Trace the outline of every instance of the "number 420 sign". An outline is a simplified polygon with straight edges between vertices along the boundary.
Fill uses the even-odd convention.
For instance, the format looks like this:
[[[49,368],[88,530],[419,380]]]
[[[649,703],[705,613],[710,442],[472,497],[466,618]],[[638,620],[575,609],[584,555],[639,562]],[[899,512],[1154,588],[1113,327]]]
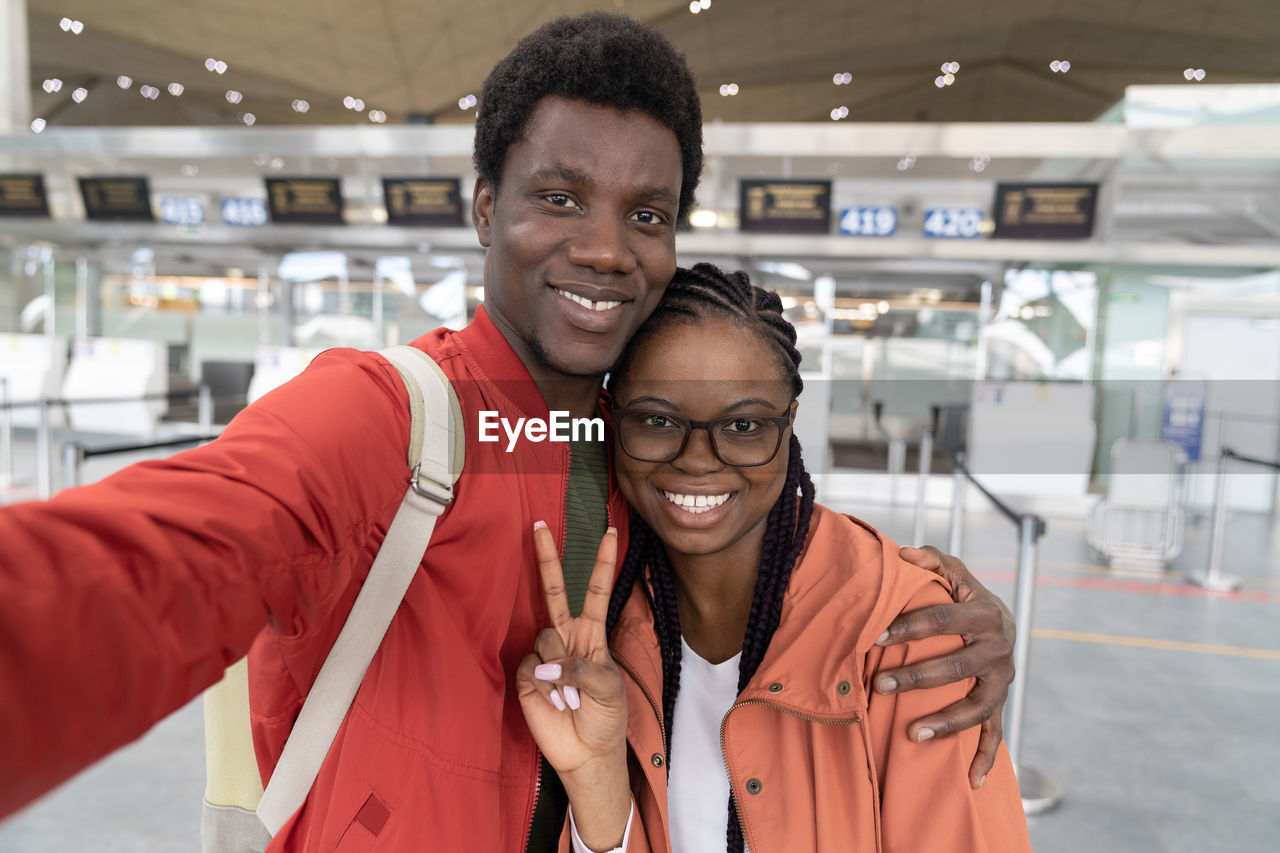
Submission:
[[[959,208],[933,208],[926,211],[923,227],[924,236],[935,238],[977,238],[981,236],[981,225],[985,215],[981,209]]]

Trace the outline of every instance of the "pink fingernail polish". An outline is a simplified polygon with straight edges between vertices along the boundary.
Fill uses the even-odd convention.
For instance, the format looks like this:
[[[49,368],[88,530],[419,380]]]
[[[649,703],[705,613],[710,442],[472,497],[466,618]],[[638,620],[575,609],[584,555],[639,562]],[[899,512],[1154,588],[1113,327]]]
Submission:
[[[533,526],[534,530],[543,529],[547,529],[547,524],[541,520],[537,520]]]
[[[560,711],[566,711],[566,706],[565,701],[562,699],[558,690],[553,689],[550,694],[550,698],[554,706]]]
[[[564,698],[567,703],[569,708],[576,710],[581,707],[581,702],[579,694],[576,688],[572,686],[567,685],[563,687],[563,694]]]
[[[557,664],[544,664],[536,665],[534,672],[535,679],[546,681],[553,681],[558,680],[561,676],[561,665]]]

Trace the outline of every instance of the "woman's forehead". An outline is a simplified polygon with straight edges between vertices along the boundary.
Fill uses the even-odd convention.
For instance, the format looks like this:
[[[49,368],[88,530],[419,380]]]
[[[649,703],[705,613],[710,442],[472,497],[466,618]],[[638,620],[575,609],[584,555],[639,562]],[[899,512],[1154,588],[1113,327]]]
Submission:
[[[783,405],[790,400],[790,379],[781,365],[773,343],[748,326],[715,317],[698,323],[678,322],[663,328],[643,342],[634,353],[625,375],[619,377],[619,396],[657,396],[670,400],[696,401],[702,398],[723,402],[730,398],[743,399],[754,397]]]

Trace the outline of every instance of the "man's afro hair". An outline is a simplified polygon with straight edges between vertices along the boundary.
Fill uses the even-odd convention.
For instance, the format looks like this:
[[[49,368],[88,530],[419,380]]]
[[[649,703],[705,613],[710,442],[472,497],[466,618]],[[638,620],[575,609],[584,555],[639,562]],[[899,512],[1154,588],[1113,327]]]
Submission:
[[[703,162],[701,105],[694,80],[684,57],[656,30],[624,15],[600,11],[552,20],[521,40],[511,52],[494,67],[484,82],[478,107],[474,145],[474,162],[478,176],[498,188],[508,147],[519,139],[535,106],[544,96],[555,95],[629,111],[635,109],[645,112],[673,131],[681,148],[683,175],[679,206],[680,220],[686,220],[692,209]]]

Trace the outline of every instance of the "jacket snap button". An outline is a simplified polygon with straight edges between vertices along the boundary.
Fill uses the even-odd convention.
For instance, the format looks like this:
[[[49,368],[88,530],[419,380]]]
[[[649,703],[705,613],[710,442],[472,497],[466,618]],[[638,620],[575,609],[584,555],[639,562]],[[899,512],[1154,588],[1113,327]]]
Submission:
[[[837,693],[842,696],[848,695],[852,689],[851,683],[846,680],[841,680],[837,686]]]
[[[762,783],[757,778],[752,778],[747,781],[746,786],[748,793],[755,795],[760,793],[762,789]]]
[[[773,682],[768,687],[768,691],[771,693],[778,693],[782,692],[783,688],[782,684],[778,682]]]
[[[662,754],[658,753],[654,753],[651,758],[652,764],[656,767],[662,767],[664,764],[664,758]]]

